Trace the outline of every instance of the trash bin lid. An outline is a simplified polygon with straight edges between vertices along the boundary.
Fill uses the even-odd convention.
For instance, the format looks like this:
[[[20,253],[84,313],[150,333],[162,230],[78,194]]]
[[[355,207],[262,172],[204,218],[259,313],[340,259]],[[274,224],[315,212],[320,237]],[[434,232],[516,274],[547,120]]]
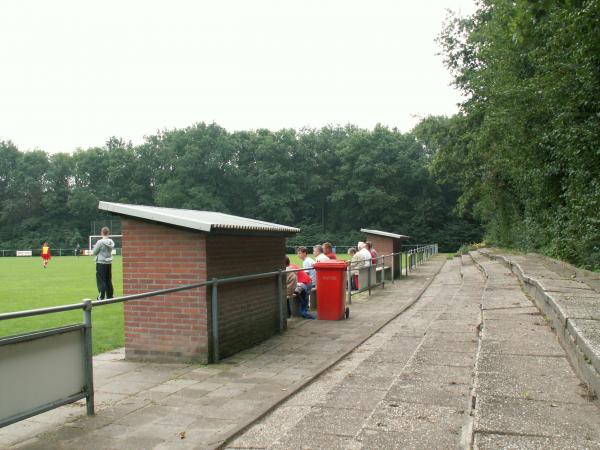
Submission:
[[[342,260],[326,260],[328,261],[316,262],[313,267],[316,269],[331,269],[335,270],[346,269],[347,265],[347,262]]]

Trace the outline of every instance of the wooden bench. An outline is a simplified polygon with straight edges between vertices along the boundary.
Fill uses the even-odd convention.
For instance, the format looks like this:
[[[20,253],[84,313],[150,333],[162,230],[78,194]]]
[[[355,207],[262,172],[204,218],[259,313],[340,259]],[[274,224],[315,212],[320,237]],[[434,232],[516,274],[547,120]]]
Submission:
[[[300,297],[295,292],[292,297],[287,297],[286,300],[288,305],[289,305],[291,313],[291,317],[301,317],[301,302]],[[287,309],[286,312],[287,314]]]
[[[367,288],[369,283],[369,272],[371,269],[370,280],[371,286],[375,285],[382,282],[382,277],[385,277],[386,280],[392,280],[392,273],[391,266],[378,267],[370,266],[359,269],[358,280],[358,285],[359,289]]]
[[[316,309],[317,307],[317,292],[316,288],[313,287],[309,295],[309,308],[312,309]]]
[[[385,267],[378,266],[376,269],[376,276],[375,278],[377,283],[381,282],[382,280],[382,273],[385,279],[386,280],[391,280],[393,279],[392,270],[391,266],[383,266]]]

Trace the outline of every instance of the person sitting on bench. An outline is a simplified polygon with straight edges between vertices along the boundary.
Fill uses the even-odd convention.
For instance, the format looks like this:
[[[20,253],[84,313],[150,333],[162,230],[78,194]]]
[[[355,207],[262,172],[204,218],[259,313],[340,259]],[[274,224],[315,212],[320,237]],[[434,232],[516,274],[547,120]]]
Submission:
[[[300,300],[300,315],[306,319],[316,319],[313,315],[308,312],[308,297],[310,294],[309,287],[312,279],[303,271],[298,272],[288,272],[287,277],[288,282],[287,295],[289,299],[293,299],[294,294],[296,294]],[[291,270],[300,269],[299,265],[291,264],[288,256],[286,257],[286,270]],[[288,302],[288,318],[291,314],[291,309]],[[294,274],[294,280],[289,276]]]
[[[375,249],[372,243],[368,241],[365,243],[367,249],[370,253],[372,257],[371,261],[373,265],[377,265],[378,263],[378,254]]]
[[[310,278],[311,282],[308,286],[308,291],[315,287],[316,283],[316,272],[313,267],[315,262],[308,254],[307,248],[303,246],[296,248],[296,253],[299,258],[303,263],[303,268],[308,270],[304,271]]]
[[[337,258],[336,254],[334,253],[332,248],[332,244],[328,242],[324,242],[322,246],[323,250],[323,253],[330,259],[336,260]]]

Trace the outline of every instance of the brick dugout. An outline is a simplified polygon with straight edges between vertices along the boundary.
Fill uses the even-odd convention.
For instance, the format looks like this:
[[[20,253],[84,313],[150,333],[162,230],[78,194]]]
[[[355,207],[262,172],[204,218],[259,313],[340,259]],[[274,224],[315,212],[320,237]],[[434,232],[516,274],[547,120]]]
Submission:
[[[200,282],[216,278],[272,271],[284,268],[285,238],[296,233],[300,229],[220,213],[100,202],[99,208],[122,217],[123,295],[136,294]],[[124,306],[126,358],[134,360],[145,360],[207,363],[211,361],[212,337],[210,299],[211,287],[126,302]],[[219,353],[222,358],[252,346],[279,331],[279,318],[276,278],[264,279],[224,285],[218,287],[219,321]]]
[[[373,245],[379,256],[387,255],[400,252],[401,250],[401,241],[408,239],[408,236],[381,231],[377,230],[361,229],[361,232],[365,234],[366,238],[366,241],[370,241]],[[394,258],[394,278],[400,276],[400,255],[396,255]],[[392,265],[392,256],[386,256],[384,259],[384,265],[387,267]]]

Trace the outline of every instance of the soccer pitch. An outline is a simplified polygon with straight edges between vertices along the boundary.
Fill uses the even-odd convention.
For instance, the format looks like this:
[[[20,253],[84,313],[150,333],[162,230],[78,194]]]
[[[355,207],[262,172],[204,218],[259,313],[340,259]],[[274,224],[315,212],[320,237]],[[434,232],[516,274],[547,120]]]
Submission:
[[[42,268],[42,259],[38,257],[8,257],[0,258],[0,271],[3,281],[0,286],[0,313],[77,303],[81,302],[84,298],[95,299],[97,292],[95,277],[95,263],[93,257],[88,256],[52,257],[47,268]],[[123,304],[115,304],[94,308],[92,312],[93,336],[93,353],[97,354],[123,345],[124,338],[123,321]],[[81,323],[83,319],[83,310],[49,314],[19,319],[13,319],[0,322],[0,337],[75,323]],[[113,264],[113,283],[116,296],[122,296],[122,262],[120,256],[115,256]]]
[[[95,263],[92,256],[64,256],[51,258],[47,269],[42,268],[42,259],[38,257],[8,257],[0,258],[0,272],[4,281],[0,284],[0,313],[11,312],[77,303],[86,298],[94,300],[97,295],[95,279]],[[112,305],[97,307],[92,309],[93,339],[93,353],[98,354],[124,345],[123,303]],[[83,321],[83,311],[77,310],[66,312],[49,314],[19,319],[13,319],[0,322],[0,337],[62,326]],[[113,264],[113,284],[115,289],[114,296],[122,296],[122,260],[120,256],[115,256]],[[296,255],[289,255],[291,262],[300,266],[303,264]],[[348,259],[349,255],[341,254],[337,258]]]

